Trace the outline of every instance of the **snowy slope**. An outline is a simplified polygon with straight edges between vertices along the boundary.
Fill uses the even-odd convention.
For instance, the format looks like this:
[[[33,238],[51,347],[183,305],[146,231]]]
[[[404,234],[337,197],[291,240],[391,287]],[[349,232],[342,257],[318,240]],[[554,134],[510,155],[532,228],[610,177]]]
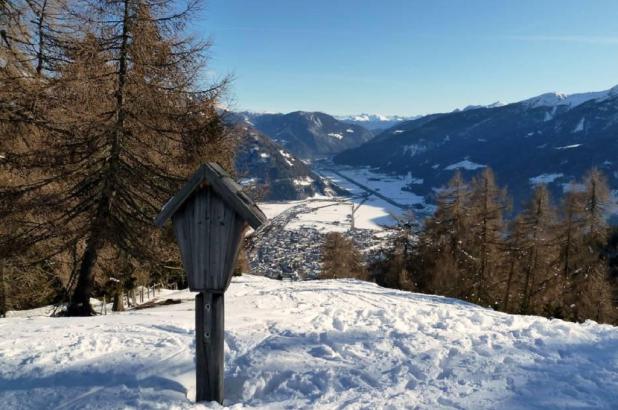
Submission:
[[[319,408],[374,409],[379,408],[462,409],[612,409],[618,401],[618,329],[589,322],[582,325],[534,317],[510,316],[447,298],[399,292],[352,280],[292,283],[246,276],[235,278],[226,296],[226,405],[235,408]],[[0,405],[4,408],[66,408],[75,409],[102,408],[204,408],[191,402],[195,395],[193,353],[193,306],[191,293],[183,291],[174,294],[186,300],[182,304],[92,318],[12,318],[0,320]]]

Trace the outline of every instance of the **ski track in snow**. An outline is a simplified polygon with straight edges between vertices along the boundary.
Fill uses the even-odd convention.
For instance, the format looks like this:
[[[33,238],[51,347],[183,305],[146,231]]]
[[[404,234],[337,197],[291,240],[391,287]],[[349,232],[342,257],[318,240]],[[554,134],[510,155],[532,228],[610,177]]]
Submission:
[[[253,276],[236,277],[226,295],[225,405],[232,408],[423,409],[615,409],[618,398],[618,328],[589,322],[578,324],[529,316],[516,316],[496,312],[453,299],[396,291],[353,280],[297,282],[281,282]],[[194,321],[193,294],[187,291],[169,292],[164,297],[182,297],[182,304],[88,318],[17,317],[0,320],[0,407],[13,409],[48,408],[82,409],[101,408],[220,408],[217,404],[194,404]]]

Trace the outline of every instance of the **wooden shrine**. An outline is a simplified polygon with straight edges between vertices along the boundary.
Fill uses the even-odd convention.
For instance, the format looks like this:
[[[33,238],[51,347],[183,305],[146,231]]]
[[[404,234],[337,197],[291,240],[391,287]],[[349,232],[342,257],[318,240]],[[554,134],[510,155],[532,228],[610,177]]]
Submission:
[[[205,163],[197,171],[172,199],[168,201],[155,221],[155,225],[162,227],[167,220],[171,218],[176,239],[180,249],[183,266],[187,274],[190,290],[199,292],[196,299],[196,401],[212,401],[223,402],[224,359],[224,294],[230,283],[235,263],[246,227],[250,226],[256,229],[266,221],[266,217],[252,200],[243,192],[241,187],[216,163]]]

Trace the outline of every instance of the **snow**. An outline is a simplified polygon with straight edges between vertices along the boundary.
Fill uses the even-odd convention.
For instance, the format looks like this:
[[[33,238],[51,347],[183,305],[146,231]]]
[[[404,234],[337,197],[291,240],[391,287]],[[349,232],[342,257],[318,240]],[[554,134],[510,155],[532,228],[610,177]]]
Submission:
[[[271,219],[278,215],[295,206],[304,202],[305,201],[289,201],[285,202],[264,202],[258,203],[259,207],[268,219]]]
[[[468,160],[465,160],[452,164],[444,168],[446,170],[464,169],[467,170],[474,170],[487,167],[485,166],[487,165],[478,164]]]
[[[396,291],[353,280],[294,282],[276,281],[254,276],[235,277],[226,295],[225,364],[225,405],[234,408],[293,409],[297,408],[404,409],[612,409],[618,401],[618,328],[589,322],[578,324],[529,316],[508,315],[447,298]],[[4,408],[117,408],[186,409],[221,408],[215,404],[194,404],[194,295],[187,291],[167,292],[163,296],[183,299],[180,304],[90,318],[51,318],[36,316],[0,320],[3,336],[0,340],[0,402]]]
[[[338,133],[328,133],[327,135],[333,138],[335,138],[339,140],[343,139],[343,135]]]
[[[242,186],[249,186],[253,185],[257,183],[257,178],[251,177],[247,177],[249,178],[242,178],[239,180],[239,184]]]
[[[419,115],[411,116],[386,115],[378,114],[372,114],[362,113],[364,114],[341,116],[335,116],[335,118],[343,121],[366,122],[380,122],[405,121],[415,119],[420,117]]]
[[[354,130],[352,129],[346,129],[346,132],[349,133],[354,133]]]
[[[295,185],[300,186],[310,186],[314,181],[311,177],[307,176],[308,177],[294,179],[293,182]]]
[[[547,174],[543,174],[530,178],[529,177],[530,184],[535,185],[546,184],[551,183],[560,178],[564,176],[562,173],[553,173],[549,174],[545,173]]]
[[[287,165],[291,167],[294,166],[293,162],[295,159],[292,155],[283,150],[279,150],[279,152],[282,156]]]
[[[477,109],[482,108],[495,108],[504,106],[505,104],[499,101],[486,105],[469,105],[460,110],[459,109],[455,110],[456,112],[463,111],[468,111]]]
[[[393,134],[400,134],[406,131],[399,129],[396,130],[395,131],[394,129]]]
[[[264,159],[268,158],[271,156],[267,153],[262,152],[261,154],[260,152],[260,157]]]
[[[409,144],[411,145],[407,145],[403,146],[403,151],[404,155],[410,155],[408,156],[413,157],[417,154],[424,153],[427,149],[428,148],[424,145],[414,144]]]
[[[595,92],[578,93],[574,94],[568,94],[553,92],[547,93],[522,101],[531,108],[565,106],[569,109],[571,109],[592,100],[601,101],[618,95],[618,85],[608,90]],[[555,112],[554,110],[552,117]]]
[[[576,133],[580,132],[584,130],[585,120],[585,118],[581,118],[581,119],[578,123],[574,130],[573,129],[572,133]]]
[[[545,112],[544,121],[545,122],[552,120],[554,116],[556,111],[556,107],[553,107],[551,112]]]
[[[284,157],[290,160],[294,160],[293,156],[287,152],[283,150],[279,150],[279,153]]]
[[[333,232],[345,232],[352,228],[352,223],[355,228],[382,231],[387,226],[391,226],[397,223],[397,217],[402,215],[407,209],[412,208],[420,215],[433,213],[434,207],[426,203],[424,197],[403,189],[414,185],[423,184],[423,180],[410,174],[403,176],[391,176],[374,172],[367,168],[363,168],[329,165],[327,169],[317,169],[318,174],[332,183],[348,191],[352,195],[346,196],[326,196],[318,195],[303,200],[287,202],[261,203],[259,205],[269,219],[273,218],[287,211],[291,211],[291,216],[281,228],[287,230],[301,230],[305,228],[314,228],[322,233]],[[298,185],[309,181],[298,179],[293,181]],[[375,193],[390,199],[387,201]],[[348,179],[356,181],[356,185]],[[363,185],[366,190],[357,184]]]
[[[560,150],[571,149],[576,148],[581,146],[583,144],[571,144],[573,145],[569,145],[560,147],[556,147],[555,149]]]
[[[418,210],[423,209],[427,210],[432,207],[426,203],[423,196],[403,189],[408,187],[414,177],[410,174],[404,176],[398,175],[388,175],[377,172],[367,167],[359,167],[333,166],[328,169],[318,169],[320,175],[328,179],[334,184],[344,188],[355,196],[352,200],[358,203],[362,202],[361,208],[366,205],[370,205],[378,208],[382,208],[386,214],[393,214],[397,215],[402,213],[402,208],[394,205],[375,195],[371,195],[367,197],[368,192],[357,184],[364,186],[375,192],[376,192],[405,207],[413,207]],[[342,175],[356,182],[355,184],[340,176]],[[340,175],[331,171],[336,170]],[[381,224],[387,221],[382,220]]]

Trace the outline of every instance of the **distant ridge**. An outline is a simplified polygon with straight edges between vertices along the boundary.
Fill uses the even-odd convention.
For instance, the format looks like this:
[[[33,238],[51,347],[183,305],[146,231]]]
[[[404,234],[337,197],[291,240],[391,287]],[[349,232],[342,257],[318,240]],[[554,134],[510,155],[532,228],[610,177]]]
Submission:
[[[547,93],[510,104],[473,107],[448,113],[434,114],[408,121],[402,121],[378,134],[374,139],[357,148],[345,151],[335,157],[336,163],[372,167],[382,172],[412,176],[424,182],[408,187],[412,192],[431,197],[435,189],[445,184],[457,169],[470,176],[486,166],[493,168],[500,183],[507,186],[514,197],[515,209],[528,197],[533,186],[539,183],[547,183],[555,196],[560,195],[571,180],[579,178],[591,167],[597,167],[607,175],[611,187],[618,190],[618,86],[604,91],[571,94]]]

